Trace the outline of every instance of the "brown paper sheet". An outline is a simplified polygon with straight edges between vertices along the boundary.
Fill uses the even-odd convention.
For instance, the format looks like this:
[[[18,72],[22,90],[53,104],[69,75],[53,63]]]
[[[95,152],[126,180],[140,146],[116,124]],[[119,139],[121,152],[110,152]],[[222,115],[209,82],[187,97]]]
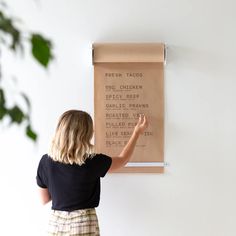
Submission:
[[[134,63],[135,62],[149,62],[147,63],[156,62],[164,63],[165,45],[161,43],[105,43],[94,43],[93,46],[93,63],[110,63],[117,62],[123,63],[130,62]]]
[[[148,118],[149,122],[149,126],[145,133],[139,138],[134,152],[130,161],[132,163],[164,163],[164,44],[93,44],[94,56],[94,80],[95,128],[95,142],[96,152],[104,153],[111,156],[118,156],[120,152],[128,140],[133,130],[139,114],[144,113]],[[142,165],[138,167],[124,167],[116,172],[131,172],[135,173],[139,172],[162,173],[165,167],[142,167]]]

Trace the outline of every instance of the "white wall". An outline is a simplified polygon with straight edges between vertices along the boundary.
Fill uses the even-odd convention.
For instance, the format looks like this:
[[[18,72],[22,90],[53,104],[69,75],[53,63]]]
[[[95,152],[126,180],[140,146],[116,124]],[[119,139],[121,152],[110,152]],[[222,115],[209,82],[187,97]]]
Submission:
[[[46,72],[26,56],[24,62],[5,53],[1,57],[4,67],[5,76],[17,75],[18,81],[18,88],[28,93],[33,103],[33,125],[40,135],[37,145],[26,139],[21,129],[17,127],[7,128],[6,124],[0,124],[0,181],[1,231],[6,235],[43,235],[47,222],[47,216],[51,206],[41,207],[38,201],[35,183],[36,166],[42,154],[46,152],[59,115],[66,109],[74,108],[83,109],[93,114],[93,69],[91,61],[91,43],[96,42],[164,42],[168,45],[168,63],[165,69],[165,100],[166,104],[165,127],[165,160],[171,164],[163,175],[153,174],[110,174],[101,182],[103,187],[100,205],[98,211],[102,236],[232,236],[236,235],[235,221],[236,213],[236,191],[235,187],[236,145],[236,96],[235,47],[236,35],[235,26],[236,18],[235,11],[236,3],[232,0],[197,0],[121,0],[117,1],[105,0],[68,1],[56,0],[25,1],[7,0],[12,12],[23,19],[25,28],[37,30],[51,37],[55,44],[55,61]],[[8,88],[14,86],[8,81]]]

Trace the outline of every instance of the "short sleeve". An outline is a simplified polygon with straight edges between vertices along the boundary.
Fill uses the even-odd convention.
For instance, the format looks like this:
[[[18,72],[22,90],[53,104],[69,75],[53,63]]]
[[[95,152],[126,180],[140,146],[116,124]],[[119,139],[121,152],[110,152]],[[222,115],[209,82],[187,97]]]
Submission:
[[[104,177],[108,171],[110,167],[112,162],[112,158],[106,155],[102,154],[96,154],[93,158],[94,165],[94,169],[95,169],[99,176],[100,177]]]
[[[43,156],[40,161],[38,166],[36,180],[38,186],[42,188],[47,188],[46,178],[45,173],[46,175],[45,170],[45,157]]]

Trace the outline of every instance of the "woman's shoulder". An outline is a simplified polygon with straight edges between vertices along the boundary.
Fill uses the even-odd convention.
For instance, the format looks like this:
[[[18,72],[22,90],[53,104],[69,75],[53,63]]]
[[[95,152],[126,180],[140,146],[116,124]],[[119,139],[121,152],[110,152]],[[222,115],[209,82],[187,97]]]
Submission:
[[[111,159],[111,157],[105,154],[101,153],[94,153],[96,154],[92,154],[90,157],[90,159]]]
[[[44,156],[43,154],[40,160],[40,164],[45,165],[46,165],[52,161],[52,159],[48,154],[44,154]]]
[[[87,161],[91,163],[97,163],[95,164],[102,163],[100,164],[104,163],[108,163],[111,162],[112,158],[109,156],[105,154],[101,153],[95,153],[97,154],[92,154],[88,159]]]
[[[112,158],[105,154],[101,153],[98,153],[93,156],[93,158],[88,162],[90,162],[89,166],[97,173],[99,177],[104,177],[109,169],[111,165],[112,161]]]

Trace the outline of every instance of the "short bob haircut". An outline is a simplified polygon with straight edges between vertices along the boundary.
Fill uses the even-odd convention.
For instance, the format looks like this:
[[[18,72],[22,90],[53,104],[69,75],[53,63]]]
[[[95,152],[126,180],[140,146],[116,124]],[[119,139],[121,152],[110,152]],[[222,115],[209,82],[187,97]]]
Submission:
[[[91,140],[93,136],[93,122],[91,116],[87,113],[83,111],[77,110],[69,110],[64,112],[59,119],[54,136],[52,140],[51,145],[49,152],[49,156],[55,161],[67,164],[76,164],[80,165],[84,164],[86,159],[93,156],[93,145],[91,144]]]

